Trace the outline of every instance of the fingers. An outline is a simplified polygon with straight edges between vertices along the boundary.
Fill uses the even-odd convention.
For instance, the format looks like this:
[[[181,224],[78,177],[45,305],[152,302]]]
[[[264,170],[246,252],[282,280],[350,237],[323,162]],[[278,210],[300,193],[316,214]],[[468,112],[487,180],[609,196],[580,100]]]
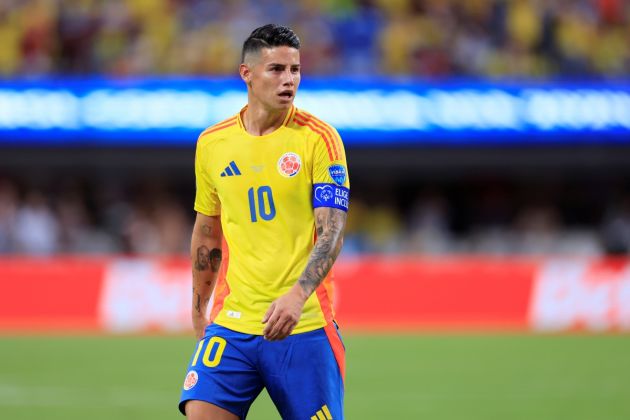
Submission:
[[[265,339],[270,341],[281,340],[287,337],[293,330],[297,324],[292,318],[288,317],[283,319],[278,319],[268,333],[265,334]]]
[[[279,316],[275,311],[276,305],[274,301],[263,318],[262,322],[266,324],[266,325],[263,331],[263,336],[267,337],[273,329],[275,325],[278,322]]]
[[[299,302],[294,302],[291,295],[286,295],[281,297],[272,303],[262,319],[262,323],[266,324],[263,333],[266,340],[280,340],[286,338],[293,330],[299,321],[303,303]]]
[[[278,337],[283,328],[287,321],[285,318],[285,320],[281,320],[279,319],[265,336],[266,339],[272,341],[279,339]]]
[[[266,338],[268,338],[274,327],[277,322],[277,319],[273,319],[268,322],[263,331],[263,336]]]
[[[297,324],[298,323],[292,322],[294,321],[290,321],[284,324],[284,325],[279,331],[275,338],[275,340],[281,340],[289,336]]]
[[[275,307],[275,300],[270,306],[263,318],[262,323],[267,323],[269,320],[274,311]]]
[[[276,333],[276,325],[278,320],[277,319],[272,323],[268,323],[263,333],[264,338],[268,340],[272,340]]]

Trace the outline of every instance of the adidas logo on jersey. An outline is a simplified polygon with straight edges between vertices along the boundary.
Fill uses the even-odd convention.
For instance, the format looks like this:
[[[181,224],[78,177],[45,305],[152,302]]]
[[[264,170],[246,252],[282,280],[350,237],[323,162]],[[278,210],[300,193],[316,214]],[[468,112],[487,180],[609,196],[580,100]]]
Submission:
[[[221,177],[230,176],[237,176],[241,175],[241,173],[234,161],[231,161],[230,163],[220,175]]]

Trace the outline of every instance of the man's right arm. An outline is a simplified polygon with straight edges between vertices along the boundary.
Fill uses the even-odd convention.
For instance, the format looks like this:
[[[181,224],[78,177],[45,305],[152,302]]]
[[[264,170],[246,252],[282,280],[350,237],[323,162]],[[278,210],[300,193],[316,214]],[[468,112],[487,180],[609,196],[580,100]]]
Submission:
[[[207,307],[216,282],[222,258],[221,246],[222,242],[222,232],[220,216],[207,216],[197,212],[191,240],[191,254],[193,283],[192,304],[192,323],[197,339],[203,338],[204,330],[208,324]]]

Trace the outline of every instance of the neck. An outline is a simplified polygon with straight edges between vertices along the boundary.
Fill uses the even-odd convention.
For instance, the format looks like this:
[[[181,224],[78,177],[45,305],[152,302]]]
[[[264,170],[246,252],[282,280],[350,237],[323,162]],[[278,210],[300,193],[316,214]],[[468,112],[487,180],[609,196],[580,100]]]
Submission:
[[[262,106],[257,106],[250,102],[241,116],[245,129],[250,135],[260,136],[268,134],[279,128],[282,124],[286,115],[289,110],[269,110]]]

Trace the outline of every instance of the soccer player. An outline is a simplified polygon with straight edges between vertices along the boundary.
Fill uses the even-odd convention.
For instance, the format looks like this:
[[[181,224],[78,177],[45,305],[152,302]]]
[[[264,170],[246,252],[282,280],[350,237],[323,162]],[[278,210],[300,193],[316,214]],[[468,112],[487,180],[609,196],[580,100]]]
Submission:
[[[197,142],[195,170],[197,187],[195,202],[196,218],[191,243],[193,270],[193,297],[192,320],[198,343],[193,353],[185,380],[179,409],[190,419],[244,419],[254,400],[265,387],[283,419],[343,419],[345,350],[332,314],[333,290],[330,270],[341,250],[349,196],[349,183],[344,147],[336,129],[292,104],[300,82],[300,41],[290,28],[274,25],[267,25],[254,30],[243,45],[240,75],[247,87],[248,103],[236,115],[205,130]],[[213,302],[208,321],[207,308],[213,290]]]

